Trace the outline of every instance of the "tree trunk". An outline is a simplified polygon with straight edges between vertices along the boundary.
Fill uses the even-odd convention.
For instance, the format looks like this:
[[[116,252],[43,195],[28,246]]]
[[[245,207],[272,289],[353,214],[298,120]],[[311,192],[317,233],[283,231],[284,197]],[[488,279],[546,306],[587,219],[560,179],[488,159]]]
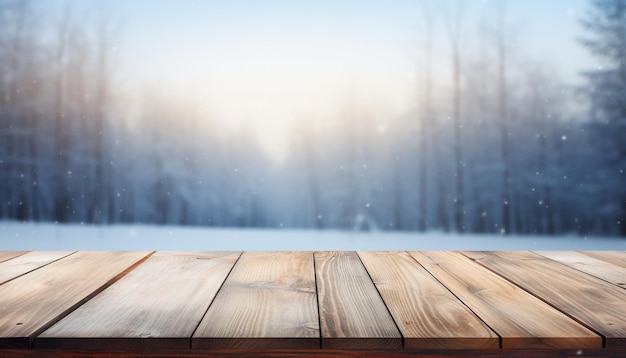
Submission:
[[[499,84],[499,105],[501,148],[501,156],[503,168],[502,173],[502,207],[502,219],[501,232],[505,234],[509,234],[511,229],[510,180],[510,169],[509,136],[507,105],[506,65],[506,51],[504,35],[504,1],[499,1],[499,14],[498,21],[499,25],[498,42],[498,62]]]
[[[59,28],[56,58],[56,65],[54,101],[55,135],[55,145],[54,154],[55,162],[56,194],[54,215],[54,219],[59,222],[66,222],[68,210],[68,176],[67,169],[68,165],[67,128],[65,127],[64,86],[64,62],[67,32],[67,26],[69,19],[68,11],[67,9]]]
[[[463,186],[464,174],[462,151],[461,125],[460,110],[461,97],[460,86],[460,52],[459,54],[458,44],[453,47],[453,84],[454,88],[453,105],[454,131],[455,173],[456,194],[455,203],[455,225],[457,232],[464,233],[465,227],[463,219],[464,213],[464,190]]]

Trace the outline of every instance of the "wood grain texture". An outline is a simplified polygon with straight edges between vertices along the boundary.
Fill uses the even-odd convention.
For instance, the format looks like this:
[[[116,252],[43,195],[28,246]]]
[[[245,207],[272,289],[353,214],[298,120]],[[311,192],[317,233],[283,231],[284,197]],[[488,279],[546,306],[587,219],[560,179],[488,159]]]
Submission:
[[[21,255],[9,260],[0,263],[0,285],[10,280],[37,269],[50,263],[72,254],[72,251],[34,251]]]
[[[502,349],[555,348],[602,348],[602,338],[547,304],[506,280],[458,253],[446,252],[410,252],[425,268],[451,291],[501,337]]]
[[[402,349],[401,335],[356,252],[315,252],[315,258],[316,280],[317,284],[320,320],[321,324],[322,348],[335,349]]]
[[[3,261],[9,260],[24,254],[28,253],[28,251],[0,251],[0,262],[5,262]]]
[[[36,268],[50,253],[34,252],[28,256],[23,252],[0,265],[0,276],[4,267],[18,267],[21,260],[35,270],[0,284],[0,357],[103,357],[126,356],[142,357],[259,356],[455,356],[624,356],[626,336],[625,332],[626,290],[596,276],[616,274],[603,268],[609,267],[622,273],[621,265],[607,263],[617,260],[623,252],[591,252],[610,259],[598,261],[586,254],[567,252],[545,254],[552,258],[529,252],[400,252],[360,253],[360,258],[352,252],[273,252],[244,254],[235,266],[228,253],[144,253],[78,252]],[[368,333],[389,325],[381,321],[381,300],[398,328],[407,335],[404,347],[375,348],[398,339],[380,341]],[[583,325],[604,336],[607,348],[598,349],[572,343],[569,349],[562,348],[563,330],[574,334],[566,340],[576,339],[577,333],[567,331],[569,323],[578,329]],[[226,260],[232,269],[222,287],[206,282],[219,279],[219,275],[204,274],[198,266],[215,268],[201,259],[221,267],[214,260]],[[580,342],[591,338],[597,348],[598,337],[584,329]],[[77,334],[45,337],[56,329]],[[103,327],[120,330],[111,336],[97,331]],[[579,258],[584,268],[597,271],[594,276],[571,266],[580,265]],[[502,335],[503,349],[498,349],[498,338],[494,331]],[[201,336],[201,330],[219,332],[207,337]],[[318,326],[320,321],[329,328],[328,335]],[[543,331],[558,332],[558,336],[544,335]],[[338,345],[327,344],[335,339]]]
[[[320,341],[313,252],[245,252],[240,258],[210,307],[193,336],[192,344],[194,348],[205,349],[233,349],[238,348],[257,349],[304,348],[320,348]]]
[[[113,345],[119,348],[148,350],[153,349],[189,349],[191,336],[240,254],[239,252],[158,252],[133,271],[38,336],[35,341],[35,346],[39,348],[104,349]]]
[[[586,255],[616,265],[623,267],[626,267],[626,251],[582,251],[580,252]]]
[[[619,266],[602,260],[597,259],[579,252],[569,251],[539,251],[538,254],[576,269],[614,284],[625,289],[626,289],[626,267]]]
[[[78,252],[28,274],[10,281],[0,286],[0,347],[28,347],[32,338],[100,291],[123,273],[148,255],[148,252]]]
[[[464,252],[465,255],[521,287],[605,337],[606,348],[626,349],[626,291],[616,286],[567,266],[553,261],[531,252]]]
[[[411,349],[492,349],[499,347],[499,338],[465,306],[423,268],[407,252],[358,252],[360,257],[393,317],[404,338],[404,348]]]

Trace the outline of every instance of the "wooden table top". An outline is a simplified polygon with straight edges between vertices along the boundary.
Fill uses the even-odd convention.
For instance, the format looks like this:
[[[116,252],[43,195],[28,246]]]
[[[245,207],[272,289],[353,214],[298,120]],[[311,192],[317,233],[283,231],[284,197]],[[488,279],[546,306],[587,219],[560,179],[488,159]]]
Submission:
[[[592,251],[424,252],[420,251],[350,252],[108,252],[98,251],[56,252],[50,251],[0,252],[0,356],[19,356],[62,355],[71,352],[93,353],[114,352],[140,356],[169,353],[190,356],[201,353],[225,354],[235,352],[244,355],[261,352],[284,355],[357,353],[361,355],[419,353],[438,355],[465,352],[495,355],[499,352],[544,353],[554,352],[619,356],[626,353],[626,251]]]

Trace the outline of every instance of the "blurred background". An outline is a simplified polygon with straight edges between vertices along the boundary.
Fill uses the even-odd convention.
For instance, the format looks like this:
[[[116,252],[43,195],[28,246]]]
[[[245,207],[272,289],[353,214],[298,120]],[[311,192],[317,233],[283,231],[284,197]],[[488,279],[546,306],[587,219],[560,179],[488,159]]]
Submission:
[[[286,228],[516,234],[565,234],[626,236],[626,0],[606,0],[308,1],[130,1],[0,0],[0,220],[93,224],[137,223],[223,227]]]

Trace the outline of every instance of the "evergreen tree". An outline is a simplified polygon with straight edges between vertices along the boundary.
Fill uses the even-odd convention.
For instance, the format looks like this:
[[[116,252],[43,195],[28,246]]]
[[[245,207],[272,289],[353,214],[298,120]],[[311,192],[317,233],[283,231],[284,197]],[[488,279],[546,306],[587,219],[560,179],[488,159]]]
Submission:
[[[588,37],[581,41],[593,55],[598,58],[600,65],[597,69],[586,73],[588,84],[587,91],[589,95],[594,120],[592,124],[593,133],[598,136],[598,143],[603,146],[603,152],[616,174],[608,177],[616,179],[605,182],[606,190],[611,190],[616,201],[613,204],[618,217],[616,222],[620,236],[626,236],[626,187],[625,182],[626,172],[626,0],[592,0],[590,9],[582,23],[588,32]]]

